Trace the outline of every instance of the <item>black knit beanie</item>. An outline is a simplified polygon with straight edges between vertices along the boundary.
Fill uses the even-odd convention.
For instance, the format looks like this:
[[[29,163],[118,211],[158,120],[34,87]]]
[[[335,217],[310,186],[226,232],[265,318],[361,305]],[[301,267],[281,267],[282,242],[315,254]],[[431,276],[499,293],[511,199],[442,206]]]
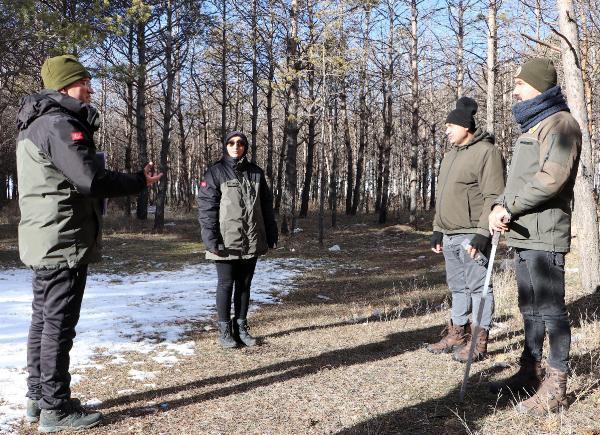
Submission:
[[[474,116],[477,112],[478,106],[474,99],[467,97],[461,97],[456,104],[456,109],[452,110],[447,116],[446,123],[458,125],[468,129],[472,132],[474,132],[476,126]]]

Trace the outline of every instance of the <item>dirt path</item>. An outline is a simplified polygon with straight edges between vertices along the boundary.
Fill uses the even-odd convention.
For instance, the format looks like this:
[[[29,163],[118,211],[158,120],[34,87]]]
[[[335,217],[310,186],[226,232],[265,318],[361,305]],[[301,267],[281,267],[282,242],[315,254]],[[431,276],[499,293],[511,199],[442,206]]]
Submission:
[[[283,242],[275,255],[328,260],[304,274],[283,304],[262,307],[250,319],[254,334],[262,338],[261,347],[228,351],[217,348],[214,331],[205,331],[203,323],[194,328],[195,355],[183,357],[170,368],[155,362],[151,356],[125,355],[146,371],[154,371],[155,379],[134,381],[128,375],[130,365],[117,365],[94,373],[91,367],[83,381],[74,387],[74,396],[101,400],[99,408],[106,416],[106,423],[89,433],[200,434],[235,433],[285,434],[308,433],[404,433],[408,434],[455,433],[598,433],[600,358],[600,297],[578,295],[577,274],[568,272],[569,307],[573,324],[573,377],[569,387],[575,405],[564,415],[541,419],[520,416],[513,408],[511,398],[492,396],[484,386],[488,379],[507,376],[513,369],[506,367],[517,359],[523,332],[515,306],[515,285],[509,270],[496,278],[497,322],[493,330],[489,358],[473,366],[469,393],[464,405],[456,402],[464,367],[449,355],[435,356],[424,350],[424,344],[436,340],[448,314],[442,258],[429,252],[428,233],[413,231],[403,225],[379,226],[343,218],[338,230],[330,233],[323,251],[316,245],[315,222],[299,222],[304,231]],[[139,247],[148,243],[154,249],[166,250],[173,263],[202,249],[196,242],[192,222],[178,222],[179,230],[156,239],[148,235],[132,235],[125,231],[107,235],[108,253],[115,258],[126,257],[133,263],[140,261]],[[22,424],[19,433],[36,433],[36,425]],[[133,250],[110,253],[121,243]],[[326,249],[335,243],[342,248],[338,253]]]

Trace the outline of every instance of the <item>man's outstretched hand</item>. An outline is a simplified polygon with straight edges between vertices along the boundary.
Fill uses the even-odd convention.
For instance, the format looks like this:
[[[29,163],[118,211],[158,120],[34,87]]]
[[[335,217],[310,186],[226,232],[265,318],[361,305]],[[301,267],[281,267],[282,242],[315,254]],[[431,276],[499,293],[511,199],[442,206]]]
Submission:
[[[163,175],[163,173],[159,173],[158,175],[154,175],[154,166],[153,162],[149,162],[144,168],[144,174],[146,181],[146,186],[150,186],[155,183],[158,182]]]

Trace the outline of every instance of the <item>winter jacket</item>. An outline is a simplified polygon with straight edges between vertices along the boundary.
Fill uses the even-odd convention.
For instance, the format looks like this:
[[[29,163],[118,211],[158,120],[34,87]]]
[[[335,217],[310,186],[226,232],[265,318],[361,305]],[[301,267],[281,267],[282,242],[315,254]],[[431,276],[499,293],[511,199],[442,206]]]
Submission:
[[[138,193],[146,186],[143,171],[135,175],[122,174],[104,169],[102,163],[96,156],[93,134],[98,126],[98,115],[94,109],[69,96],[53,91],[46,90],[24,97],[21,101],[17,122],[19,133],[16,153],[21,217],[18,233],[20,257],[24,264],[35,269],[73,268],[99,260],[101,256],[101,231],[102,221],[99,198]]]
[[[507,236],[508,245],[518,248],[559,252],[568,252],[570,248],[571,228],[571,205],[581,149],[582,136],[579,124],[568,111],[562,111],[549,116],[518,138],[513,155],[505,191],[495,202],[504,206],[513,216]]]
[[[469,143],[463,146],[454,146],[445,154],[441,162],[436,199],[436,211],[434,219],[434,230],[447,234],[480,234],[484,236],[489,236],[488,223],[489,212],[494,201],[504,189],[504,160],[499,150],[494,144],[494,138],[489,133],[478,129]]]
[[[199,187],[198,208],[202,239],[206,247],[206,259],[217,260],[248,259],[264,254],[277,243],[278,232],[274,214],[272,196],[262,169],[246,159],[245,155],[238,161],[230,157],[224,148],[224,155],[222,159],[208,168]],[[214,251],[221,251],[223,256],[214,255]]]

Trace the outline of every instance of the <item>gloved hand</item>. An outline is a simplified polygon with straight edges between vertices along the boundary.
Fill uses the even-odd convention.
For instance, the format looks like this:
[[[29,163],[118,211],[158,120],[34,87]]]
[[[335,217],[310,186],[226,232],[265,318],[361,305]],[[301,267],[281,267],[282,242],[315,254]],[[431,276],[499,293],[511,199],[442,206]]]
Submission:
[[[490,238],[482,235],[480,234],[475,234],[473,238],[471,240],[469,244],[472,248],[474,248],[479,252],[480,252],[484,253],[486,250],[490,242]]]
[[[433,231],[433,233],[431,237],[431,248],[434,252],[438,253],[442,251],[441,250],[443,242],[443,233],[442,233],[438,231]]]
[[[209,253],[210,252],[215,255],[219,257],[227,257],[228,255],[225,251],[214,248],[213,249],[209,249]]]

